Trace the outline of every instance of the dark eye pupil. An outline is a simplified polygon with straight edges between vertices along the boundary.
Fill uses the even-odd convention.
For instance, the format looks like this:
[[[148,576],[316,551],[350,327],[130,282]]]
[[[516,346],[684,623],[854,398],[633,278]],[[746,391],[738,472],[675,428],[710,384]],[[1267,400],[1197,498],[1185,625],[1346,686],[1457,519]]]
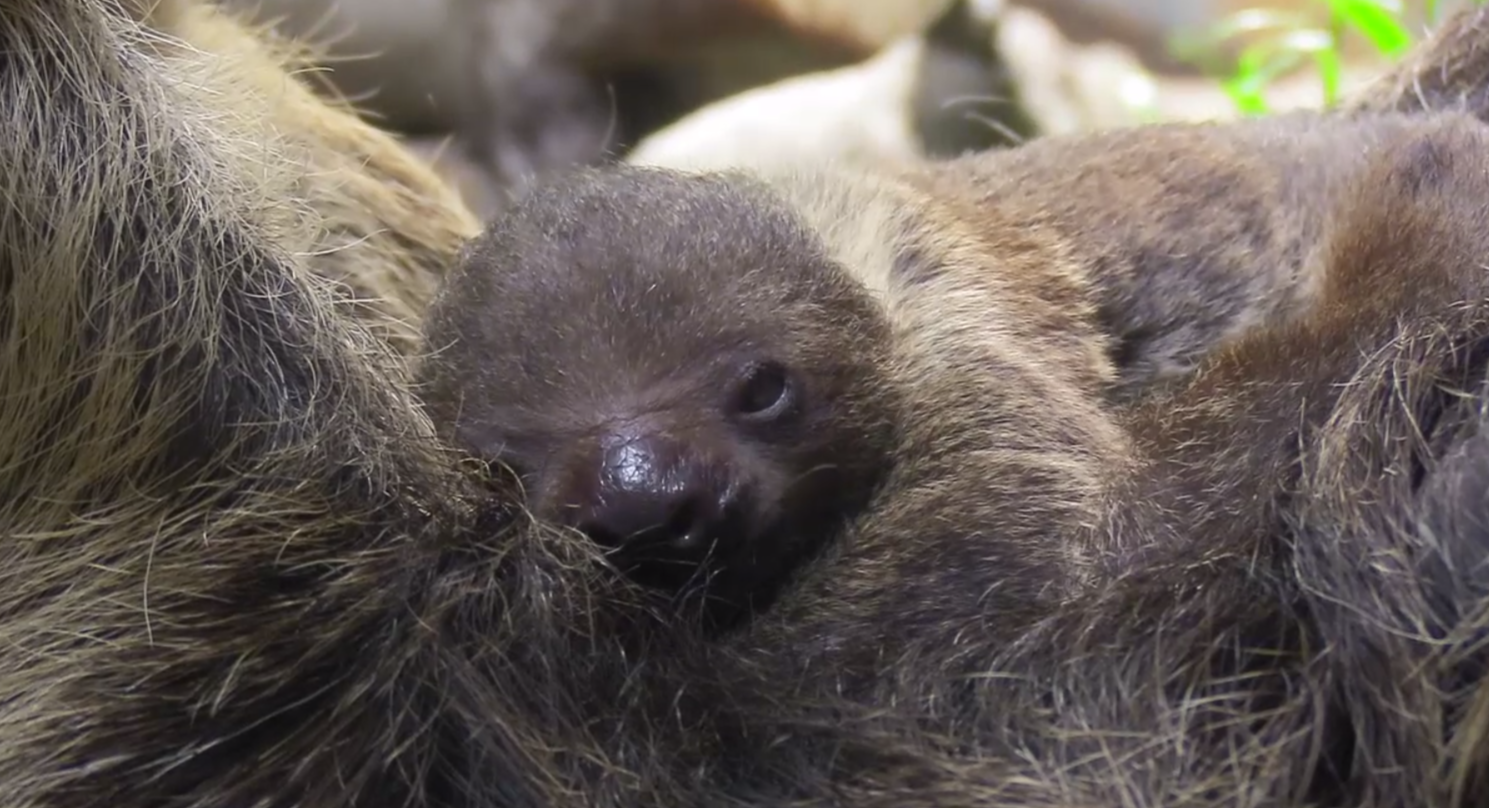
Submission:
[[[786,396],[788,389],[788,379],[785,369],[777,363],[766,363],[757,367],[750,373],[743,386],[738,405],[741,412],[747,415],[755,415],[763,413],[775,407]]]

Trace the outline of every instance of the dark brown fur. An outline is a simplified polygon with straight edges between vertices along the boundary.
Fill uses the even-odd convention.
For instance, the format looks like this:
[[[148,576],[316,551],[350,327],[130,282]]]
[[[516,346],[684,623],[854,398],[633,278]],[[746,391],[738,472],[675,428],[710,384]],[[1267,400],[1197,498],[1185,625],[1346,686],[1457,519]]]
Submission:
[[[698,180],[645,169],[615,169],[549,182],[499,219],[474,243],[428,314],[422,393],[442,434],[471,453],[519,471],[539,518],[579,525],[613,549],[616,562],[669,593],[710,595],[712,619],[728,621],[740,606],[763,605],[776,581],[870,495],[895,446],[895,390],[886,383],[891,327],[873,299],[850,277],[837,270],[824,246],[785,209],[774,210],[768,187],[719,180]],[[765,419],[742,410],[741,400],[766,366],[781,371],[780,411]],[[854,334],[856,350],[845,350],[843,334]]]
[[[856,602],[913,606],[877,611],[874,637],[821,625],[799,600],[726,643],[697,643],[689,627],[642,619],[641,594],[604,570],[588,544],[528,522],[513,490],[455,461],[400,379],[400,359],[317,278],[314,217],[289,211],[304,164],[276,147],[244,86],[266,77],[209,49],[162,54],[107,2],[11,0],[0,5],[4,207],[0,209],[0,392],[0,570],[0,778],[9,805],[54,806],[941,805],[1476,805],[1484,802],[1481,629],[1484,383],[1486,138],[1477,125],[1449,118],[1381,144],[1326,225],[1318,306],[1224,349],[1183,385],[1116,415],[1099,435],[1061,434],[1083,501],[1048,496],[1047,479],[1008,478],[995,493],[1029,503],[1018,510],[948,498],[942,516],[973,520],[955,554],[936,553],[937,524],[902,533],[883,564],[865,564],[862,539],[808,574]],[[1040,288],[1011,288],[1004,304],[1033,351],[1016,377],[1057,392],[1088,373],[1083,362],[1041,364],[1046,349],[1102,359],[1083,342],[1023,321],[1030,310],[1059,315]],[[1008,530],[1043,529],[1049,555],[990,564]],[[1058,597],[1016,568],[1070,565],[1072,545],[1094,548]],[[821,670],[801,650],[845,659],[841,670]],[[342,135],[309,127],[301,136],[326,147]],[[1443,65],[1465,58],[1462,50],[1428,51]],[[1062,417],[1072,400],[1053,396],[1043,406]]]

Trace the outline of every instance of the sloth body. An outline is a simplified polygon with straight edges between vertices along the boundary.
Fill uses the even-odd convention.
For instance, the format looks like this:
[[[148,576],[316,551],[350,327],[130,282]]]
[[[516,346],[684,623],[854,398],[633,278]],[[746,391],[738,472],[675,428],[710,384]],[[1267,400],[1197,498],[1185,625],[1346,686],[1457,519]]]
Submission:
[[[602,565],[593,544],[528,519],[519,493],[466,467],[420,408],[376,317],[323,280],[337,266],[315,246],[342,209],[381,200],[384,236],[368,243],[368,266],[437,270],[419,256],[455,251],[458,205],[418,194],[358,197],[403,157],[362,124],[320,105],[285,106],[294,63],[265,58],[252,34],[191,3],[138,27],[139,5],[91,0],[11,0],[0,12],[1,141],[0,362],[0,779],[9,804],[30,808],[761,805],[818,806],[1475,806],[1489,798],[1480,710],[1488,691],[1484,650],[1489,309],[1485,285],[1489,171],[1482,123],[1446,113],[1382,138],[1326,207],[1312,284],[1282,283],[1314,302],[1228,336],[1174,385],[1119,407],[1098,395],[1118,375],[1090,370],[1111,352],[1101,308],[1132,282],[1081,281],[1074,258],[1048,269],[1055,222],[1003,232],[996,243],[1026,262],[959,278],[933,269],[999,234],[984,208],[898,177],[832,231],[770,193],[728,249],[819,258],[931,233],[890,277],[918,278],[926,296],[884,301],[839,282],[813,294],[869,300],[893,330],[915,321],[916,341],[890,334],[886,379],[936,382],[906,388],[889,476],[876,489],[901,505],[867,509],[761,618],[728,637],[707,639]],[[1489,9],[1459,16],[1361,108],[1488,113]],[[1072,338],[1053,278],[1089,289],[1090,340]],[[1139,224],[1144,197],[1119,184],[1080,202]],[[624,212],[602,207],[556,218],[562,227],[624,223]],[[349,158],[335,171],[305,172],[304,150]],[[863,242],[876,210],[907,227]],[[653,202],[702,201],[690,179]],[[674,221],[655,242],[708,238]],[[897,217],[948,215],[929,231]],[[1196,237],[1193,254],[1228,254]],[[1288,138],[1244,153],[1296,148]],[[518,252],[552,257],[541,239]],[[180,48],[155,34],[191,35]]]
[[[716,609],[736,615],[766,606],[789,573],[856,517],[903,511],[928,467],[987,464],[986,478],[1022,477],[1063,447],[1099,447],[1116,459],[1127,451],[1105,412],[1105,402],[1186,372],[1200,357],[1250,328],[1295,317],[1314,297],[1326,213],[1386,140],[1435,124],[1415,116],[1381,114],[1344,117],[1301,114],[1242,125],[1176,125],[1045,141],[941,163],[867,170],[847,164],[812,170],[779,163],[717,173],[614,167],[541,184],[472,244],[429,313],[425,341],[433,356],[421,366],[426,400],[441,431],[469,452],[518,471],[539,517],[580,527],[640,579],[668,591],[706,594]],[[1012,553],[1027,560],[1072,549],[1014,544]],[[1068,414],[1057,423],[1045,418],[1041,405]],[[938,504],[925,502],[917,518],[932,519]]]
[[[1232,318],[1220,341],[1181,341],[1193,371],[1127,403],[1082,409],[1058,393],[1080,387],[1058,375],[1078,363],[1031,364],[1025,374],[973,340],[949,337],[913,360],[927,405],[905,420],[889,478],[827,556],[803,567],[769,612],[723,644],[766,680],[791,682],[796,699],[760,736],[743,733],[766,765],[830,767],[833,754],[856,760],[838,792],[851,804],[1126,804],[1135,785],[1115,772],[1143,771],[1141,804],[1168,805],[1202,787],[1207,805],[1457,803],[1479,788],[1479,769],[1445,778],[1431,771],[1477,746],[1469,737],[1436,735],[1465,701],[1482,697],[1488,661],[1476,639],[1489,590],[1483,395],[1489,390],[1489,126],[1467,114],[1444,111],[1386,128],[1318,206],[1320,228],[1306,237],[1305,283],[1287,282],[1293,303]],[[858,717],[867,740],[815,745],[845,697],[856,704],[913,705],[905,722]],[[927,742],[957,749],[932,763],[913,750]],[[1060,774],[1026,781],[1020,757]],[[795,739],[789,755],[770,748],[781,736]],[[946,406],[972,389],[977,406]],[[1002,335],[985,343],[1020,355]],[[1188,742],[1210,751],[1195,756],[1176,751]],[[1059,421],[1038,408],[1057,402]]]
[[[191,0],[128,0],[138,16],[167,35],[140,45],[147,53],[187,74],[198,69],[204,50],[222,71],[218,86],[229,88],[239,101],[224,127],[229,136],[257,139],[305,167],[297,177],[285,177],[273,171],[243,180],[245,197],[278,209],[274,224],[286,246],[314,256],[307,268],[328,282],[341,307],[406,356],[419,350],[419,323],[446,270],[454,264],[460,243],[479,232],[479,223],[453,190],[393,137],[362,122],[351,108],[324,99],[299,80],[285,81],[285,71],[304,68],[300,53],[283,43],[266,39],[225,12]],[[279,204],[276,197],[302,200],[299,206]]]

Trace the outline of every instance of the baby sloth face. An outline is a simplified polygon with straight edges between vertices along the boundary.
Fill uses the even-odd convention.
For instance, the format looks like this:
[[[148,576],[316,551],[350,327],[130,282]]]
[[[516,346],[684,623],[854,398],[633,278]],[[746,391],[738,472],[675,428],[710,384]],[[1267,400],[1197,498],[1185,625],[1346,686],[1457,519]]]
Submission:
[[[577,528],[606,549],[616,566],[643,583],[684,597],[702,596],[719,615],[760,608],[792,570],[865,503],[888,463],[894,441],[893,408],[884,379],[890,334],[883,313],[865,291],[827,256],[815,236],[767,192],[738,179],[622,169],[584,173],[535,190],[470,246],[459,270],[449,278],[425,325],[431,356],[421,371],[431,412],[449,437],[472,454],[504,463],[521,475],[537,516]]]

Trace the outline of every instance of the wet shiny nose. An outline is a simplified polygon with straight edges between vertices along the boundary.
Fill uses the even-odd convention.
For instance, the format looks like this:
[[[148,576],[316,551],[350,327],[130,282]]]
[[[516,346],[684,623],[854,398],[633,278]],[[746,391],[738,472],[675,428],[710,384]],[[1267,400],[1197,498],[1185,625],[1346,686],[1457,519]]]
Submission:
[[[608,443],[602,451],[593,477],[577,487],[588,491],[576,498],[575,525],[602,545],[618,547],[639,542],[665,545],[681,552],[706,548],[726,514],[732,499],[727,471],[687,443],[658,435],[645,435]]]

